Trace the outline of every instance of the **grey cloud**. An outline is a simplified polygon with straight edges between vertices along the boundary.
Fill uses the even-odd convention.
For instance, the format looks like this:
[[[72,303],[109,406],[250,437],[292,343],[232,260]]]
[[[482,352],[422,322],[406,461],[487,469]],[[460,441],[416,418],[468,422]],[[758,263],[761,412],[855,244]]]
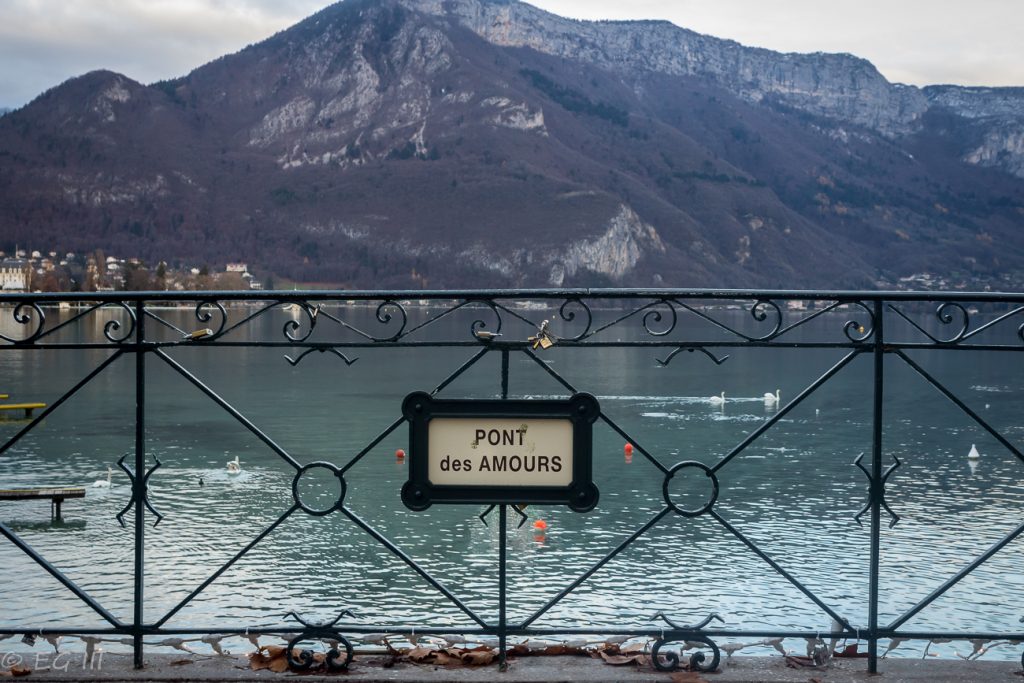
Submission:
[[[294,0],[290,2],[271,2],[267,0],[176,0],[172,3],[149,0],[67,0],[44,2],[29,0],[5,0],[0,10],[0,106],[19,106],[60,82],[98,68],[111,69],[143,83],[179,76],[219,56],[239,50],[247,44],[258,41],[318,10],[324,3],[317,0]]]

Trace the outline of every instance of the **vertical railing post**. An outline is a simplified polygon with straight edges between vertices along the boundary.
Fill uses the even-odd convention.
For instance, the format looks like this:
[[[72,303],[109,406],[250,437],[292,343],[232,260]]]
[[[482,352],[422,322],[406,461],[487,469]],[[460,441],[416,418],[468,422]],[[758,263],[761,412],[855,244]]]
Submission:
[[[134,481],[133,496],[135,513],[134,586],[133,643],[135,668],[140,669],[144,667],[143,654],[143,637],[144,559],[145,528],[144,523],[146,454],[145,449],[145,354],[143,344],[145,340],[144,300],[140,299],[135,302],[136,328],[136,390],[135,401],[136,405]]]
[[[503,671],[507,669],[506,655],[507,635],[507,617],[506,613],[507,581],[506,567],[507,553],[507,504],[500,504],[499,547],[499,620],[498,627],[499,649],[499,669]]]
[[[869,607],[868,664],[870,673],[877,673],[878,653],[878,623],[879,579],[882,485],[882,453],[884,374],[884,307],[881,299],[875,299],[874,304],[874,336],[873,359],[874,377],[873,388],[872,449],[872,464],[869,496],[871,513]]]
[[[507,670],[506,653],[507,627],[506,601],[507,597],[507,575],[506,571],[507,553],[507,504],[500,504],[499,558],[499,623],[498,627],[499,647],[499,669],[503,671]],[[502,349],[502,400],[508,399],[509,375],[509,349]]]

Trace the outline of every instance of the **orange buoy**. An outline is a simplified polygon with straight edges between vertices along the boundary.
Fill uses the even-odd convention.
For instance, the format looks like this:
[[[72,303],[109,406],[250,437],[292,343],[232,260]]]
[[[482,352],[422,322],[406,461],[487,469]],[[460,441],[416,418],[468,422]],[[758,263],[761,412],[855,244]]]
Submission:
[[[396,450],[395,454],[396,458],[400,460],[405,458],[406,452],[402,449],[400,448]]]
[[[633,453],[634,448],[632,444],[628,442],[624,445],[624,453],[627,457],[632,455]]]
[[[534,529],[542,530],[547,528],[547,523],[541,519],[537,519],[533,525]]]

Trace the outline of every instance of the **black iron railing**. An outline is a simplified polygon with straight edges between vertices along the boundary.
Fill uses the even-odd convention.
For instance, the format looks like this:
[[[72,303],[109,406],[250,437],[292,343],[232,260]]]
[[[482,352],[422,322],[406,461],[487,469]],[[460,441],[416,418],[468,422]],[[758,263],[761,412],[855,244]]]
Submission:
[[[1004,353],[1006,368],[1018,368],[1024,357],[1024,294],[965,293],[642,290],[501,290],[495,291],[339,292],[163,292],[0,295],[0,352],[106,350],[110,354],[31,420],[7,430],[0,446],[0,488],[9,450],[113,364],[133,365],[135,450],[117,462],[131,480],[131,493],[116,519],[134,532],[134,609],[130,620],[118,618],[7,525],[0,523],[3,536],[109,624],[100,629],[75,626],[38,630],[39,635],[119,636],[131,638],[136,665],[142,667],[146,638],[226,634],[287,634],[292,644],[325,638],[340,643],[327,664],[342,666],[353,656],[350,638],[378,632],[409,632],[402,623],[354,624],[344,610],[331,624],[296,620],[260,630],[237,624],[173,628],[167,622],[294,514],[341,515],[407,565],[475,624],[465,633],[495,636],[503,659],[510,637],[557,635],[645,636],[653,641],[651,653],[658,668],[675,668],[681,660],[669,644],[701,645],[712,657],[695,656],[689,664],[704,671],[718,667],[721,639],[734,637],[830,639],[855,638],[868,642],[868,669],[878,671],[879,641],[906,639],[1024,640],[1024,632],[980,632],[903,630],[907,622],[1024,533],[1024,497],[1018,503],[1000,541],[948,571],[948,578],[899,617],[886,623],[879,616],[880,553],[884,545],[883,521],[893,526],[900,520],[885,491],[901,462],[886,455],[886,358],[895,359],[935,389],[934,399],[946,399],[1024,465],[1023,452],[920,361],[922,353]],[[531,607],[527,619],[508,619],[508,530],[510,505],[498,505],[498,614],[482,614],[388,537],[345,505],[346,475],[383,441],[406,424],[399,416],[345,463],[318,463],[340,479],[342,496],[326,509],[306,505],[298,491],[298,481],[309,468],[172,354],[181,348],[279,347],[293,366],[314,352],[334,354],[350,365],[359,349],[466,349],[466,360],[431,391],[437,395],[486,356],[500,357],[500,398],[509,398],[510,357],[527,358],[569,395],[590,389],[586,377],[568,377],[542,359],[544,339],[561,349],[619,348],[645,354],[666,367],[683,351],[699,353],[717,364],[746,349],[835,349],[839,357],[832,367],[788,400],[711,465],[691,460],[671,462],[644,446],[644,436],[623,428],[607,410],[597,418],[652,466],[652,482],[663,498],[663,508],[545,602]],[[806,585],[718,509],[719,476],[742,453],[860,356],[871,358],[870,395],[857,397],[872,404],[870,451],[855,461],[866,477],[865,501],[855,520],[868,524],[866,623],[856,623]],[[164,519],[149,496],[149,479],[162,463],[147,454],[147,376],[155,365],[173,371],[249,431],[293,469],[294,504],[166,613],[155,615],[148,611],[145,572],[148,510],[155,524]],[[693,518],[710,520],[813,602],[834,625],[832,630],[733,630],[716,627],[713,615],[688,626],[676,615],[658,613],[661,620],[650,628],[585,630],[568,623],[539,629],[534,623],[659,524]],[[673,492],[672,479],[693,470],[707,478],[708,492],[702,505],[683,504]],[[273,338],[252,338],[251,325],[286,308],[292,315]],[[190,326],[165,314],[168,305],[189,307]],[[370,305],[372,326],[354,322],[348,311]],[[85,322],[101,317],[102,326],[92,337]],[[25,627],[3,628],[0,635],[25,634]],[[420,627],[419,631],[451,632],[452,626]],[[724,311],[740,308],[745,323],[736,324],[737,313]],[[291,662],[297,668],[310,663],[301,657]],[[415,321],[409,311],[423,305]]]

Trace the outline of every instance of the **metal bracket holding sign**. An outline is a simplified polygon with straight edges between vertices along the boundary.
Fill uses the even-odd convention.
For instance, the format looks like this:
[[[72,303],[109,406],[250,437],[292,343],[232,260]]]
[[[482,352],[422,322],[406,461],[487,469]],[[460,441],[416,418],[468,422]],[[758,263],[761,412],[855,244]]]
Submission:
[[[402,502],[411,510],[423,510],[436,503],[505,504],[537,503],[566,505],[577,512],[589,511],[597,504],[599,493],[592,480],[592,426],[601,412],[597,399],[590,394],[578,393],[567,399],[535,400],[461,399],[436,399],[425,392],[413,392],[403,401],[403,414],[410,424],[409,457],[409,478],[401,490]]]

